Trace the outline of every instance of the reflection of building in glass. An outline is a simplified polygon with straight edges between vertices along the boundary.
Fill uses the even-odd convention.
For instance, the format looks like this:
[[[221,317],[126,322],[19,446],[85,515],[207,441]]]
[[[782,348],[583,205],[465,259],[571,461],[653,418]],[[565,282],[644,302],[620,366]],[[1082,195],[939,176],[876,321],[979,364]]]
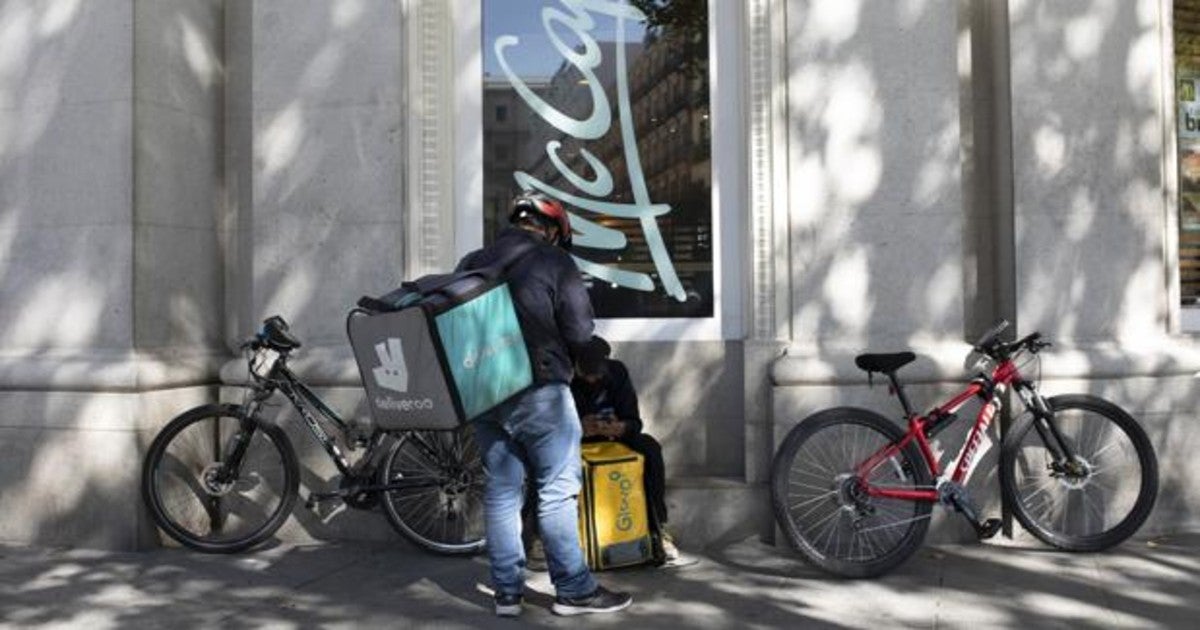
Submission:
[[[671,205],[671,212],[656,219],[666,247],[688,298],[683,304],[664,294],[639,220],[598,215],[574,208],[584,218],[624,233],[628,240],[626,247],[619,251],[579,248],[578,255],[599,264],[650,275],[656,281],[656,291],[646,292],[592,282],[591,291],[597,314],[602,317],[705,317],[713,313],[712,215],[711,198],[712,178],[707,59],[683,61],[686,48],[669,30],[661,35],[647,32],[641,44],[625,44],[630,107],[641,170],[651,202]],[[583,142],[554,129],[540,119],[533,123],[535,130],[521,160],[530,174],[554,188],[580,194],[547,157],[545,144],[549,139],[563,142],[559,155],[575,174],[589,180],[597,177],[580,154],[581,148],[591,152],[612,173],[613,191],[604,200],[620,203],[634,202],[624,143],[621,134],[616,81],[616,42],[598,42],[603,62],[594,70],[608,97],[613,121],[602,138]],[[546,99],[562,112],[579,120],[592,114],[592,98],[585,79],[575,66],[564,63],[550,81]]]
[[[490,242],[498,230],[506,226],[508,207],[516,191],[513,173],[530,162],[528,158],[534,126],[542,121],[521,99],[506,79],[488,77],[484,79],[482,125],[483,133],[487,141],[484,147],[483,165],[484,171],[484,239]],[[544,98],[549,85],[546,79],[526,78],[525,83],[532,92]]]

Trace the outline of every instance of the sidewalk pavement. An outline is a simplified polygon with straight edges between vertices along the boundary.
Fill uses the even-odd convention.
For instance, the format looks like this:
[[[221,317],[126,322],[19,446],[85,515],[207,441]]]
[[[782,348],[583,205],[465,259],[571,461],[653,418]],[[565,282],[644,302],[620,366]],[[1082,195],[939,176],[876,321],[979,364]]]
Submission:
[[[123,553],[0,545],[0,625],[7,627],[134,628],[418,628],[615,627],[638,628],[1026,628],[1200,628],[1200,533],[1134,539],[1104,554],[1067,554],[1029,545],[998,544],[925,547],[893,574],[875,580],[841,581],[816,572],[791,553],[751,539],[692,555],[698,563],[671,569],[638,568],[600,574],[603,584],[635,593],[635,604],[625,613],[560,619],[549,612],[553,592],[546,573],[530,573],[525,610],[519,621],[495,619],[487,589],[486,558],[446,558],[423,553],[400,540],[393,545],[346,543],[297,546],[281,545],[235,556],[211,556],[175,549]]]

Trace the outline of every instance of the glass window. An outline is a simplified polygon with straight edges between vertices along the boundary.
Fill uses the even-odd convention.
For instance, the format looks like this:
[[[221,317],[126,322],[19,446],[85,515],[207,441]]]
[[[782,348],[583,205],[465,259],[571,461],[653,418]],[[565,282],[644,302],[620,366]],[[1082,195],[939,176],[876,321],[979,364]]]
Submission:
[[[1200,85],[1200,0],[1177,0],[1174,4],[1175,63],[1176,81],[1178,167],[1180,196],[1179,203],[1179,272],[1182,304],[1186,307],[1200,307],[1200,101],[1196,92]]]
[[[506,223],[506,203],[521,189],[539,190],[564,202],[570,212],[575,233],[573,254],[587,281],[598,318],[706,318],[714,316],[714,282],[712,178],[708,68],[708,8],[705,0],[632,0],[625,2],[567,3],[554,0],[482,0],[483,112],[492,112],[502,102],[508,104],[506,125],[483,119],[484,156],[497,154],[488,148],[502,143],[511,147],[509,163],[484,163],[484,240],[489,243]]]

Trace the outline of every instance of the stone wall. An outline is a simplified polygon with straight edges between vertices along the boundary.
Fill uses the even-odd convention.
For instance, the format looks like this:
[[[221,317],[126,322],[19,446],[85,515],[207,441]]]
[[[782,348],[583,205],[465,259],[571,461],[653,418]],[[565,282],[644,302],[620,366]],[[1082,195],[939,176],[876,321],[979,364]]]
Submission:
[[[159,2],[119,0],[110,3],[52,2],[6,2],[0,9],[0,28],[7,51],[0,74],[0,314],[0,488],[0,539],[133,549],[149,539],[137,489],[142,451],[158,424],[181,409],[207,399],[224,354],[219,348],[223,290],[219,269],[222,59],[221,2]]]

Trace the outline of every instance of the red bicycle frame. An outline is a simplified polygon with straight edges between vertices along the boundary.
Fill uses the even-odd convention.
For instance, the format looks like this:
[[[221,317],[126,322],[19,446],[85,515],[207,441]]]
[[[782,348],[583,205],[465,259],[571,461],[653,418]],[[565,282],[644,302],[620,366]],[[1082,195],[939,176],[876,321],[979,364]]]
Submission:
[[[937,480],[942,474],[926,433],[926,428],[933,419],[952,414],[974,397],[982,397],[985,401],[959,454],[950,481],[960,485],[964,484],[985,433],[1001,405],[999,396],[1009,386],[1023,379],[1010,358],[1000,363],[993,371],[990,379],[980,378],[971,382],[967,388],[942,405],[935,408],[925,415],[909,414],[907,431],[903,438],[879,450],[856,468],[856,473],[863,485],[863,489],[869,496],[914,501],[938,502],[940,498],[937,488],[921,489],[902,489],[872,486],[867,480],[876,468],[915,441],[931,474],[931,478]],[[893,387],[898,387],[898,383],[893,382]]]

